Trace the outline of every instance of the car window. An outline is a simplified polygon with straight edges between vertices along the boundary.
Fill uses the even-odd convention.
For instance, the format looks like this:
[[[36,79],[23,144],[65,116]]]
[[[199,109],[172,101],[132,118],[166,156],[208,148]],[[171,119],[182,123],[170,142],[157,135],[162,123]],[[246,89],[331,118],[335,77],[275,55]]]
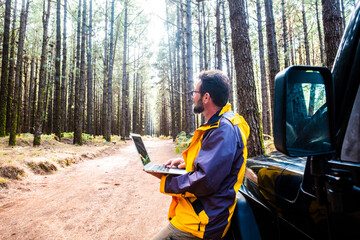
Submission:
[[[360,139],[360,86],[359,86],[354,104],[352,110],[346,132],[341,152],[341,160],[352,162],[360,162],[360,143],[359,145]]]

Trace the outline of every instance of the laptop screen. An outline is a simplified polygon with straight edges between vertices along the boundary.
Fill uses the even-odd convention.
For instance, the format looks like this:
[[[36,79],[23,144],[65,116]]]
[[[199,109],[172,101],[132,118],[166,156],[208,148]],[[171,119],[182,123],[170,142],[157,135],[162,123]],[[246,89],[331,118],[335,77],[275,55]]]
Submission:
[[[143,143],[141,136],[133,135],[131,136],[134,142],[140,157],[144,166],[150,162],[150,159],[148,154]]]

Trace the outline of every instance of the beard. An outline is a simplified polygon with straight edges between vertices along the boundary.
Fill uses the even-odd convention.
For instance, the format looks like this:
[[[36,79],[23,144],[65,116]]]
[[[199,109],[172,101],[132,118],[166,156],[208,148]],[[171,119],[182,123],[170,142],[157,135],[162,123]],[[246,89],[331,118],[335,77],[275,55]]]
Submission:
[[[195,114],[199,114],[203,112],[204,110],[204,106],[202,102],[202,96],[196,103],[193,109],[193,111]]]

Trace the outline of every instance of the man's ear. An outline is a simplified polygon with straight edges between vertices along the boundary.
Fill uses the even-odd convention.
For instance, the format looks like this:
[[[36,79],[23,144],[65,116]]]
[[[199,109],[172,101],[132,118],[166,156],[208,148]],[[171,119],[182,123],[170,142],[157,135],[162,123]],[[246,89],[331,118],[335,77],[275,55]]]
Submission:
[[[203,103],[205,104],[209,102],[210,98],[210,94],[209,93],[205,93],[203,96]]]

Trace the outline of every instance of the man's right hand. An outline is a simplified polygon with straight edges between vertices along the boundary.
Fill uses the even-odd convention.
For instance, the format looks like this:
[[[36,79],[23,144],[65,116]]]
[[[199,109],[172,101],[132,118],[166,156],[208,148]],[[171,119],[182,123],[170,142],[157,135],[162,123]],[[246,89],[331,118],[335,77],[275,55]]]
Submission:
[[[183,159],[182,158],[178,158],[176,159],[169,159],[166,163],[162,164],[166,167],[171,168],[175,166],[175,167],[180,168],[185,168],[185,163]]]

